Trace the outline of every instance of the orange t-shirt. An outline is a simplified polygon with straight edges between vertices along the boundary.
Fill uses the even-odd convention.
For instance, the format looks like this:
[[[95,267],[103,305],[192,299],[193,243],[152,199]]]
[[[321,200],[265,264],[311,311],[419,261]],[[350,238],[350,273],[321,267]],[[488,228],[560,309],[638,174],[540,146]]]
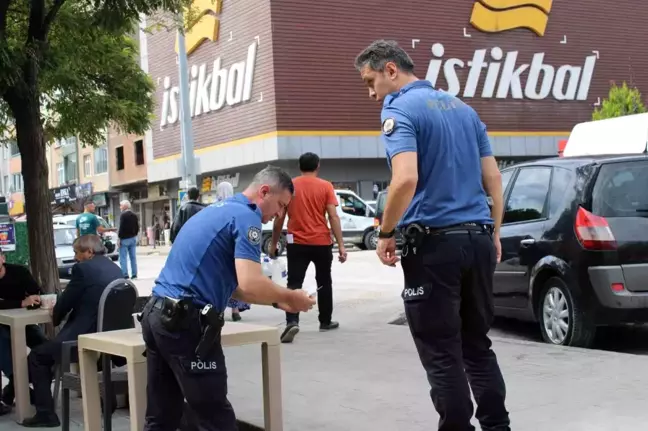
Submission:
[[[287,233],[293,235],[293,243],[305,245],[332,245],[331,232],[327,223],[326,212],[327,205],[338,205],[337,198],[332,184],[325,180],[310,176],[300,176],[293,179],[295,192],[291,202],[288,207],[288,218]]]

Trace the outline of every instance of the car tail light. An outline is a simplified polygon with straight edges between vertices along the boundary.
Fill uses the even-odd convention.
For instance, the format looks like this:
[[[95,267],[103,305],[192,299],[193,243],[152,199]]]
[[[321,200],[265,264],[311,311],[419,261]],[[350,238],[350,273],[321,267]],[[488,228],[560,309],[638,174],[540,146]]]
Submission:
[[[616,293],[624,292],[625,288],[623,283],[611,283],[611,290]]]
[[[380,222],[378,218],[374,218],[374,227],[378,227],[380,224]]]
[[[579,207],[576,217],[575,226],[575,230],[578,240],[583,248],[590,250],[611,250],[616,249],[617,244],[614,236],[605,218],[593,214],[581,207]]]

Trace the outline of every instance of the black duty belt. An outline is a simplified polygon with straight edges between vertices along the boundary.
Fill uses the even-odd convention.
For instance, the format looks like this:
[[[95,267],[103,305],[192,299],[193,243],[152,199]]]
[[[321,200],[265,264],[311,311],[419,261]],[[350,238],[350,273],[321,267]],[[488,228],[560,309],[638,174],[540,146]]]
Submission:
[[[481,233],[493,233],[493,226],[485,224],[469,222],[440,228],[426,226],[416,223],[410,224],[401,229],[403,234],[406,238],[417,238],[426,235],[441,235],[458,234]]]
[[[209,304],[203,307],[194,303],[189,299],[176,299],[165,297],[152,297],[152,307],[161,311],[162,315],[160,319],[163,326],[169,331],[173,332],[184,329],[188,329],[192,323],[197,319],[200,323],[202,335],[199,343],[196,348],[195,353],[198,358],[203,358],[207,356],[216,341],[220,336],[221,330],[224,324],[224,313],[216,310]]]

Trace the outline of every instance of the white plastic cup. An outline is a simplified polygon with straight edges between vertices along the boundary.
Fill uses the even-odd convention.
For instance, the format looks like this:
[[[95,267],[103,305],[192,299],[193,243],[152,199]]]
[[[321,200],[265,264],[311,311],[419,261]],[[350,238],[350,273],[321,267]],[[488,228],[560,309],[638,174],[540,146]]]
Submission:
[[[45,294],[47,295],[42,295],[40,296],[41,304],[41,308],[46,309],[50,309],[54,308],[55,304],[56,304],[57,296],[56,294]]]

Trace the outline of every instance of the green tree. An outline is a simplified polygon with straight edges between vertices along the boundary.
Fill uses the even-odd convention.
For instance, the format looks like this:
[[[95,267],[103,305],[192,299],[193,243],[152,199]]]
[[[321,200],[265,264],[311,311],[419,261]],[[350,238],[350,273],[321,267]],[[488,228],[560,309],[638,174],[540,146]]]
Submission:
[[[45,290],[51,291],[58,286],[58,274],[54,251],[52,218],[45,147],[54,139],[75,136],[86,145],[95,145],[105,142],[105,131],[111,124],[124,133],[144,134],[152,118],[154,86],[149,76],[140,69],[137,58],[137,42],[128,35],[137,34],[140,13],[148,15],[166,11],[174,14],[189,4],[188,0],[48,0],[0,0],[0,138],[5,142],[15,138],[21,155],[32,272]]]
[[[601,106],[595,109],[592,115],[592,120],[599,120],[618,117],[635,114],[645,113],[646,109],[642,100],[641,94],[637,88],[633,87],[628,87],[627,83],[623,82],[622,86],[612,85],[607,99],[603,100]]]

